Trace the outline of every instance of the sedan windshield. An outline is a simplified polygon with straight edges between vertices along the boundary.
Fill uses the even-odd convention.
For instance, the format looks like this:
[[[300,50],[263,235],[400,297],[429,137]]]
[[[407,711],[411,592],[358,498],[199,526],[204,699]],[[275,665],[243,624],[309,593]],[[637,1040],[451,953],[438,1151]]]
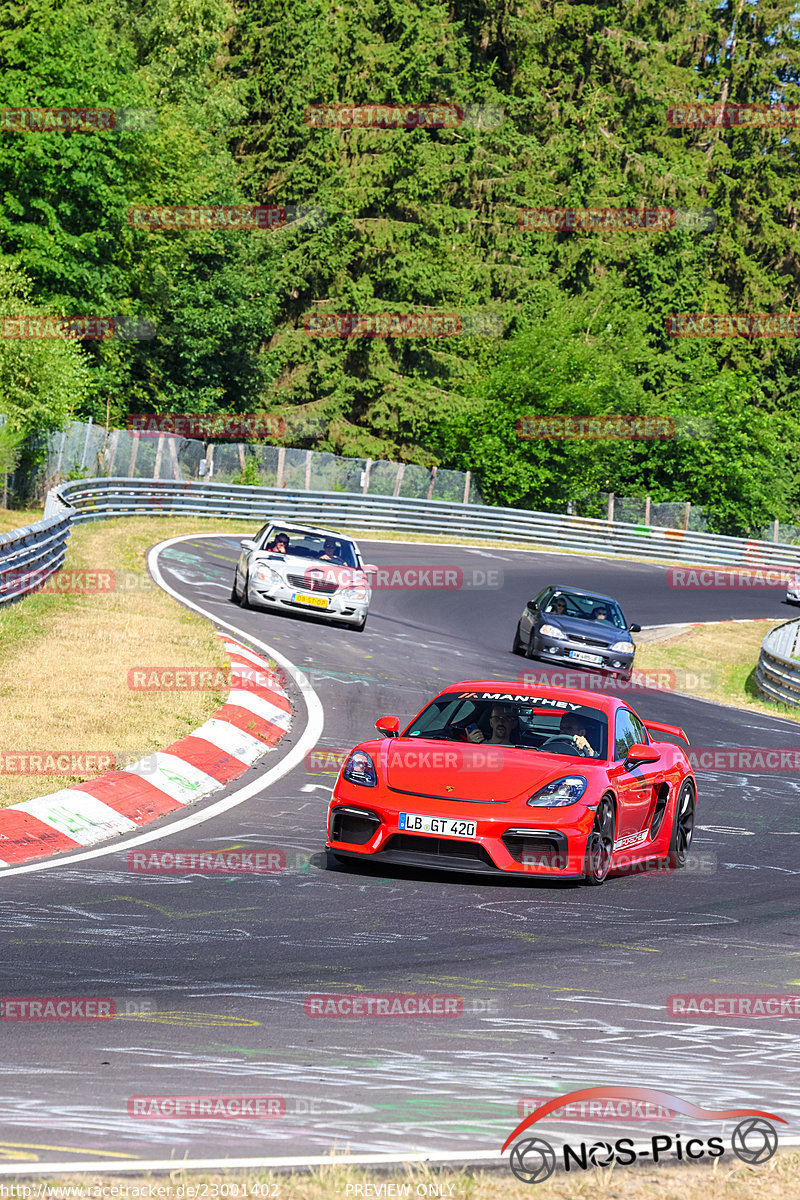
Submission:
[[[506,745],[577,757],[606,758],[608,742],[608,721],[605,713],[594,707],[541,696],[524,696],[512,693],[480,692],[456,692],[436,698],[412,723],[402,736],[426,739],[467,741],[479,744]]]
[[[606,623],[619,629],[627,629],[627,625],[621,610],[615,601],[607,598],[582,595],[559,589],[554,591],[544,606],[543,611],[548,614]]]
[[[295,530],[282,531],[278,525],[269,530],[264,539],[262,548],[295,557],[299,557],[351,568],[357,568],[358,564],[353,544],[348,539],[334,536],[326,536],[311,531]]]

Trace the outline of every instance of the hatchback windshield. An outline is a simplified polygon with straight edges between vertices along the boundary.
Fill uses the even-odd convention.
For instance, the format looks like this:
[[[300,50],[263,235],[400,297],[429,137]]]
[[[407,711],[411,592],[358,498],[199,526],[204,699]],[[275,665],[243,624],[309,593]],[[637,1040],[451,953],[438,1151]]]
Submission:
[[[582,619],[600,622],[604,621],[617,628],[627,629],[625,618],[615,600],[576,594],[560,589],[554,591],[545,603],[543,611],[548,614]]]
[[[608,742],[608,721],[605,712],[593,707],[542,696],[525,696],[514,693],[482,692],[467,691],[447,694],[435,699],[412,723],[402,736],[436,740],[451,740],[508,745],[577,757],[606,758]]]

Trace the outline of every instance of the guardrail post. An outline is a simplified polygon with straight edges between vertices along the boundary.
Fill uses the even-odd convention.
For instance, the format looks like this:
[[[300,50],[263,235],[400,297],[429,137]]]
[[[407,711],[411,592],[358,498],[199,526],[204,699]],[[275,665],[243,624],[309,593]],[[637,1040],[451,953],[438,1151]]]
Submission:
[[[173,479],[180,481],[182,477],[177,456],[176,439],[172,437],[168,437],[168,446],[173,468]]]
[[[645,507],[644,524],[648,526],[650,525],[650,516],[651,502],[651,498],[648,494],[645,499]]]
[[[363,474],[363,479],[362,494],[365,495],[368,493],[371,468],[373,460],[369,457],[366,461],[365,468]]]
[[[279,447],[278,452],[278,457],[276,483],[276,487],[279,488],[283,487],[283,481],[285,458],[285,447]]]
[[[613,492],[608,494],[607,520],[610,522],[614,522],[614,505],[615,497]]]
[[[128,478],[134,478],[134,472],[138,450],[140,433],[138,429],[137,430],[132,431],[132,444],[128,472]]]
[[[310,491],[310,481],[313,456],[313,452],[310,448],[306,453],[305,474],[305,490]]]
[[[434,465],[431,469],[431,475],[427,495],[428,502],[432,499],[438,467]]]
[[[84,469],[86,464],[85,462],[88,449],[89,438],[91,432],[93,419],[90,415],[88,422],[81,461],[80,468]]]
[[[684,531],[688,531],[689,525],[691,502],[686,502],[683,524]]]
[[[773,533],[772,540],[777,543],[779,540],[779,522],[777,519],[773,521]]]
[[[468,469],[465,476],[465,482],[463,499],[463,503],[466,504],[469,502],[469,496],[471,477],[471,473]]]
[[[393,497],[395,498],[399,496],[406,463],[399,463],[393,492]]]
[[[160,471],[163,452],[164,434],[160,432],[158,439],[156,452],[153,478],[157,481],[160,477]]]

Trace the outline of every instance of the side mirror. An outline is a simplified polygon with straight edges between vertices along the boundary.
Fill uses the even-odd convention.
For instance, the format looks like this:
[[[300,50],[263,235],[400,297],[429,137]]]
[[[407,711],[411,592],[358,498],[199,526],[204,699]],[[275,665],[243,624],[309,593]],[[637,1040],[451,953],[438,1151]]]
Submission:
[[[242,549],[247,550],[251,550],[255,549],[256,544],[254,540],[250,539],[245,539],[240,542]]]
[[[375,723],[375,728],[385,737],[397,737],[399,734],[399,718],[396,716],[385,716],[379,718]]]
[[[641,744],[634,744],[629,747],[626,756],[626,762],[634,765],[651,764],[660,760],[661,753],[652,746]]]
[[[372,564],[366,564],[361,568],[365,574],[376,574],[379,570],[379,566]]]
[[[641,626],[636,623],[631,623],[628,628],[629,632],[636,633],[641,632]]]

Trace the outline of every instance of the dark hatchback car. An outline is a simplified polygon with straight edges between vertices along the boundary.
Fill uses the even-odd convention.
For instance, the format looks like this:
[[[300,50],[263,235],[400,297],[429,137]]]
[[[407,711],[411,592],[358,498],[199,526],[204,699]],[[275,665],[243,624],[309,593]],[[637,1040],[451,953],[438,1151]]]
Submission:
[[[612,673],[626,680],[630,679],[635,649],[630,634],[641,630],[638,624],[628,625],[618,604],[613,598],[572,588],[548,586],[527,604],[519,620],[512,649],[514,653],[563,665],[571,664]]]

